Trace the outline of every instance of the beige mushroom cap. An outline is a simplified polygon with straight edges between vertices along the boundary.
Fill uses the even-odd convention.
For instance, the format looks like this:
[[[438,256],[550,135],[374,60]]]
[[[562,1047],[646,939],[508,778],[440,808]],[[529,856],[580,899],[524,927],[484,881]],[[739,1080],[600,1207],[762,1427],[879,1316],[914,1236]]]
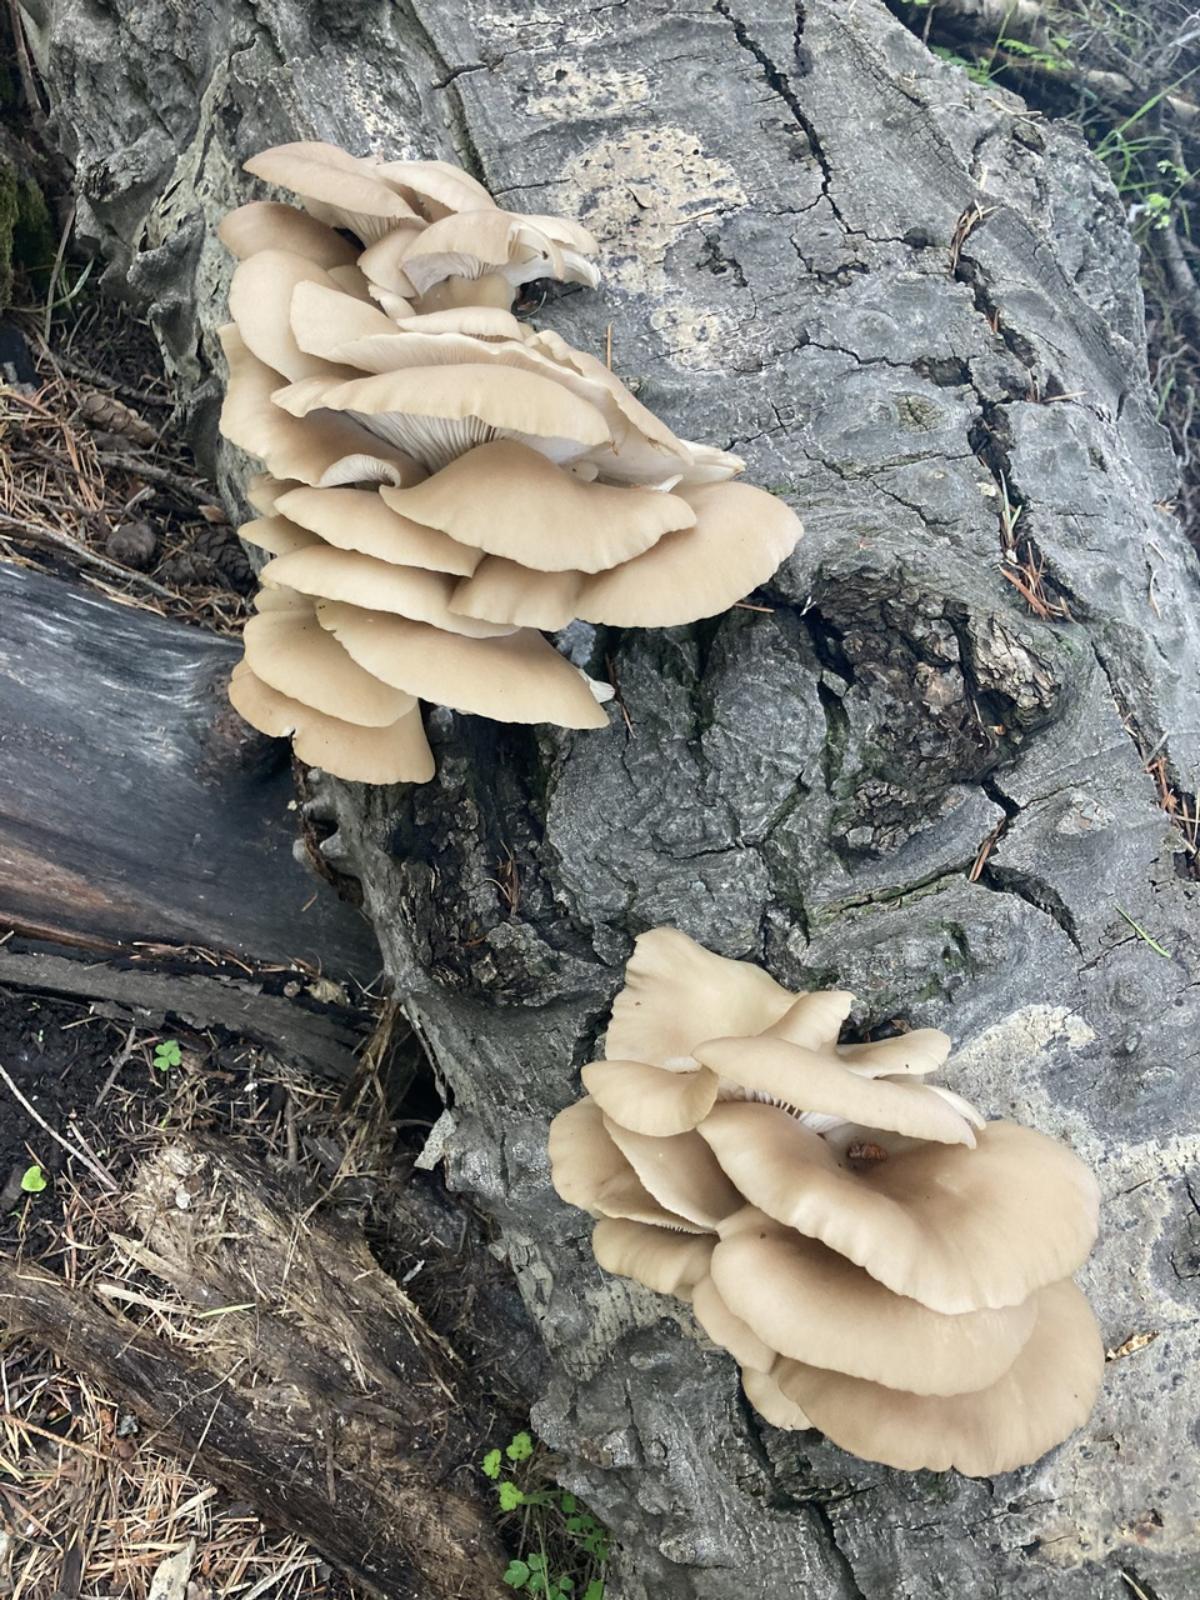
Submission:
[[[694,1287],[706,1276],[715,1239],[710,1235],[687,1235],[633,1221],[606,1217],[597,1223],[592,1235],[593,1252],[601,1268],[616,1275],[630,1278],[657,1292],[688,1300]]]
[[[625,1157],[643,1188],[668,1212],[707,1231],[717,1231],[722,1220],[742,1207],[742,1197],[729,1181],[705,1141],[693,1131],[667,1138],[653,1137],[635,1133],[606,1117],[603,1123],[610,1138]]]
[[[325,372],[329,374],[331,362],[338,372],[346,376],[357,376],[357,363],[345,360],[341,353],[342,348],[375,337],[392,335],[394,327],[389,318],[372,301],[365,301],[347,292],[328,275],[329,282],[323,282],[315,278],[297,280],[290,294],[289,329],[296,346],[312,360],[320,358]]]
[[[536,451],[508,438],[477,446],[414,488],[388,494],[388,504],[420,523],[440,529],[458,541],[542,571],[581,570],[591,572],[613,566],[645,551],[673,529],[685,527],[695,513],[677,496],[643,489],[586,483],[559,468]]]
[[[1091,1412],[1104,1372],[1104,1351],[1093,1313],[1076,1285],[1064,1280],[1041,1289],[1036,1296],[1037,1318],[1032,1335],[1008,1371],[986,1390],[949,1397],[932,1397],[899,1391],[817,1367],[782,1361],[773,1373],[782,1389],[835,1444],[862,1458],[905,1471],[954,1469],[973,1477],[988,1477],[1033,1463],[1083,1424]]]
[[[712,1278],[708,1275],[694,1287],[691,1303],[697,1322],[711,1341],[732,1355],[740,1367],[764,1374],[770,1371],[778,1353],[766,1345],[741,1318],[735,1315],[720,1295]]]
[[[229,311],[248,350],[269,367],[291,381],[316,376],[337,380],[354,376],[353,370],[319,358],[298,344],[292,328],[293,292],[302,286],[324,290],[326,298],[358,312],[360,317],[368,308],[344,293],[324,270],[302,256],[279,249],[264,249],[237,264],[229,289]]]
[[[457,586],[452,602],[454,610],[463,616],[507,622],[512,625],[556,632],[566,627],[579,613],[579,602],[588,580],[585,574],[577,570],[539,571],[515,561],[478,552],[482,559],[473,574]]]
[[[549,1128],[548,1147],[552,1185],[561,1199],[595,1216],[601,1214],[597,1199],[600,1192],[611,1181],[622,1177],[630,1171],[629,1163],[608,1134],[600,1108],[592,1099],[585,1097],[568,1106],[554,1117]]]
[[[482,558],[481,552],[452,540],[442,533],[419,525],[391,510],[377,489],[300,487],[286,490],[276,502],[279,512],[341,550],[355,550],[388,562],[461,576],[471,574]]]
[[[457,581],[448,574],[404,566],[318,542],[276,557],[262,569],[261,582],[281,584],[314,597],[396,615],[470,638],[505,636],[513,631],[505,625],[462,618],[448,608]]]
[[[380,438],[434,470],[467,451],[502,434],[524,440],[554,459],[567,459],[608,436],[607,424],[595,408],[546,378],[518,369],[465,363],[446,366],[413,368],[332,384],[310,379],[277,391],[274,402],[296,418],[315,410],[347,412]]]
[[[328,143],[305,141],[274,147],[246,160],[244,169],[270,183],[298,194],[308,212],[329,226],[348,228],[367,245],[399,224],[419,224],[423,222],[397,191],[384,180],[371,165]]]
[[[933,1311],[913,1299],[895,1294],[850,1261],[815,1240],[770,1226],[759,1230],[746,1229],[721,1239],[714,1251],[709,1272],[721,1296],[765,1344],[786,1357],[914,1393],[947,1395],[982,1389],[995,1381],[1010,1367],[1031,1334],[1035,1318],[1033,1302],[948,1316]]]
[[[386,478],[396,485],[413,482],[420,474],[410,458],[345,417],[329,414],[299,422],[274,405],[272,397],[280,383],[280,376],[247,349],[233,324],[219,330],[230,373],[219,425],[222,436],[239,448],[263,461],[272,477],[310,484]]]
[[[827,1050],[836,1047],[841,1029],[852,1009],[854,997],[849,991],[832,990],[805,992],[796,998],[793,1004],[778,1020],[762,1031],[763,1036],[782,1039],[806,1050]]]
[[[762,1098],[805,1112],[823,1113],[868,1129],[888,1130],[915,1139],[972,1145],[976,1142],[971,1124],[948,1102],[920,1082],[866,1078],[844,1065],[836,1053],[806,1050],[778,1038],[718,1038],[698,1045],[693,1054],[723,1080]]]
[[[485,187],[461,168],[438,160],[394,160],[380,163],[374,170],[398,191],[407,202],[430,222],[449,214],[495,207],[495,201]]]
[[[691,1065],[695,1046],[724,1034],[757,1034],[787,1012],[796,998],[756,965],[715,955],[675,928],[661,927],[639,935],[625,971],[625,984],[614,1001],[606,1041],[606,1053],[611,1059],[660,1066]]]
[[[699,1129],[725,1171],[746,1199],[772,1217],[853,1261],[886,1287],[947,1315],[1018,1304],[1036,1289],[1076,1271],[1088,1254],[1098,1231],[1099,1191],[1093,1175],[1066,1147],[1034,1130],[1003,1122],[987,1123],[973,1151],[962,1145],[926,1144],[855,1172],[843,1167],[827,1143],[777,1107],[749,1102],[717,1103]]]
[[[405,228],[397,228],[374,243],[358,257],[358,265],[364,276],[374,289],[405,303],[411,312],[411,302],[416,296],[415,288],[404,270],[403,258],[413,237],[413,232]]]
[[[421,698],[464,712],[506,722],[551,723],[570,728],[596,728],[609,725],[607,715],[593,696],[583,676],[539,634],[527,630],[491,639],[470,639],[384,613],[323,601],[316,607],[321,626],[330,629],[352,658],[370,673]]]
[[[257,678],[243,659],[235,666],[229,686],[229,699],[240,715],[256,729],[273,737],[291,737],[297,758],[345,780],[377,784],[403,782],[424,783],[434,776],[434,762],[423,728],[419,708],[415,706],[388,727],[362,727],[321,713],[274,690]]]
[[[275,478],[268,473],[262,472],[251,476],[244,489],[244,496],[247,502],[263,516],[270,516],[276,513],[277,503],[281,497],[296,486],[294,482]]]
[[[414,696],[382,682],[357,665],[310,613],[288,610],[258,614],[247,621],[244,633],[246,662],[256,677],[278,692],[328,716],[366,727],[389,727],[417,704]]]
[[[631,1132],[664,1138],[692,1130],[703,1120],[717,1100],[718,1077],[704,1067],[689,1071],[674,1071],[637,1062],[606,1060],[586,1065],[581,1072],[584,1086],[605,1114]]]
[[[271,249],[287,251],[305,258],[318,267],[325,269],[353,264],[357,255],[353,245],[333,229],[306,213],[284,203],[257,201],[238,207],[223,218],[217,229],[219,239],[234,256],[243,260],[261,251]]]
[[[592,579],[582,592],[578,615],[586,621],[622,626],[671,627],[721,613],[767,580],[792,551],[803,531],[798,519],[780,499],[748,485],[726,481],[703,488],[682,490],[678,497],[689,503],[695,517],[694,526],[672,533],[637,558]]]
[[[319,546],[321,542],[315,534],[291,521],[284,515],[271,515],[256,519],[241,525],[238,530],[239,538],[274,556],[282,556],[313,546]]]
[[[774,1372],[762,1373],[750,1367],[742,1367],[742,1383],[746,1396],[754,1410],[769,1423],[777,1428],[798,1431],[809,1429],[813,1426],[811,1421],[797,1404],[785,1395],[776,1380]],[[784,1364],[777,1361],[776,1367]]]
[[[948,1058],[952,1046],[949,1036],[937,1029],[918,1029],[879,1041],[839,1046],[838,1053],[843,1062],[857,1073],[870,1077],[903,1075],[924,1076],[939,1070]]]

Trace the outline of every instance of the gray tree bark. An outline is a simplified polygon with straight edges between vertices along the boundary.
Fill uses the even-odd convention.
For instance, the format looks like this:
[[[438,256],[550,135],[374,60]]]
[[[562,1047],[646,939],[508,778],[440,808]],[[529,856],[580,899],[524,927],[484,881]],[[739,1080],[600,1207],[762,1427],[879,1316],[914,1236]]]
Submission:
[[[218,212],[252,192],[238,163],[265,144],[314,135],[366,150],[457,158],[513,207],[578,214],[603,240],[605,287],[549,300],[540,318],[595,352],[611,322],[615,367],[682,433],[735,449],[803,514],[808,533],[762,609],[667,633],[573,634],[578,660],[615,671],[624,710],[606,735],[514,730],[435,712],[438,781],[411,792],[324,786],[338,863],[360,876],[392,976],[442,1075],[453,1110],[445,1150],[451,1181],[489,1210],[552,1361],[534,1422],[621,1543],[613,1589],[628,1600],[932,1600],[936,1597],[1180,1598],[1200,1581],[1197,1043],[1200,973],[1195,862],[1146,765],[1156,761],[1186,808],[1200,767],[1200,576],[1170,507],[1175,472],[1148,393],[1136,256],[1113,191],[1079,139],[933,58],[874,0],[583,3],[251,0],[25,0],[59,135],[79,171],[81,223],[150,312],[203,435],[218,386],[208,375],[226,268],[211,232]],[[959,1047],[951,1082],[985,1107],[1065,1137],[1101,1172],[1105,1237],[1085,1277],[1112,1347],[1155,1336],[1113,1362],[1092,1423],[1044,1463],[994,1482],[892,1473],[756,1421],[739,1397],[735,1371],[670,1304],[599,1275],[584,1219],[551,1196],[543,1148],[549,1116],[577,1093],[573,1069],[593,1056],[632,936],[669,921],[726,954],[759,958],[786,984],[854,988],[860,1028],[897,1018],[946,1027]]]

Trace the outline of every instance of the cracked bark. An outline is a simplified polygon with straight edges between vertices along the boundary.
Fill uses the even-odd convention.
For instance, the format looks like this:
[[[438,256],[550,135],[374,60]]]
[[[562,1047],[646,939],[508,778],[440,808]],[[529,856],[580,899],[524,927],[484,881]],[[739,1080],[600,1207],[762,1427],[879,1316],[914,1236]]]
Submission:
[[[263,144],[316,135],[365,149],[457,156],[504,197],[581,216],[603,240],[608,280],[599,295],[553,291],[539,318],[594,351],[612,322],[616,367],[685,435],[741,443],[751,476],[797,504],[808,535],[758,610],[659,635],[570,629],[564,645],[599,675],[612,668],[633,728],[577,737],[433,715],[440,777],[419,792],[371,793],[325,784],[308,801],[337,824],[329,852],[360,877],[392,974],[453,1101],[449,1180],[487,1209],[547,1347],[552,1376],[534,1420],[622,1544],[613,1591],[629,1600],[856,1600],[991,1596],[1118,1600],[1128,1575],[1148,1593],[1185,1593],[1200,1575],[1196,1279],[1173,1268],[1195,1252],[1197,966],[1196,883],[1143,763],[1160,743],[1181,793],[1200,769],[1200,589],[1195,562],[1168,511],[1174,470],[1148,395],[1136,258],[1114,194],[1077,139],[930,57],[876,0],[726,0],[685,13],[661,0],[596,8],[455,0],[390,7],[228,0],[193,16],[158,0],[53,0],[37,42],[61,137],[80,170],[82,223],[153,312],[199,442],[211,442],[213,341],[226,271],[211,235],[216,212],[249,193],[236,164]],[[1086,1278],[1111,1344],[1156,1329],[1154,1344],[1113,1366],[1093,1422],[1039,1467],[992,1482],[896,1475],[751,1421],[730,1366],[667,1304],[599,1277],[581,1218],[552,1201],[543,1150],[548,1117],[576,1094],[573,1070],[592,1055],[633,933],[666,920],[727,953],[763,958],[784,983],[854,988],[861,1031],[893,1019],[947,1027],[960,1050],[953,1083],[995,1115],[1014,1115],[1068,1139],[1101,1171],[1106,1235]],[[1075,620],[1039,621],[1001,574],[1004,496]],[[522,888],[514,909],[496,889],[499,864],[512,859]],[[960,219],[976,204],[986,213],[950,256]],[[1170,959],[1131,935],[1122,911],[1152,933]],[[980,881],[968,874],[995,834]]]

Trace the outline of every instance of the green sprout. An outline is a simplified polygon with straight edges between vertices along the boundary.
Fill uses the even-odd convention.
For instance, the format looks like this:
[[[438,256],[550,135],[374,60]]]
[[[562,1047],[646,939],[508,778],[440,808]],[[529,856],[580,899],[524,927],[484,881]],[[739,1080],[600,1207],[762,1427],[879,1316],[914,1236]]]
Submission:
[[[48,1185],[48,1180],[41,1166],[35,1163],[25,1170],[21,1180],[20,1188],[23,1193],[35,1195],[44,1191]]]
[[[171,1039],[163,1041],[156,1045],[154,1052],[154,1065],[156,1069],[164,1073],[181,1065],[183,1059],[181,1046],[177,1040]]]
[[[515,1433],[505,1447],[490,1449],[481,1460],[483,1474],[496,1484],[498,1510],[519,1552],[510,1562],[502,1575],[503,1583],[514,1591],[546,1600],[605,1600],[604,1572],[609,1553],[609,1533],[570,1492],[560,1489],[550,1477],[548,1452],[525,1430]]]

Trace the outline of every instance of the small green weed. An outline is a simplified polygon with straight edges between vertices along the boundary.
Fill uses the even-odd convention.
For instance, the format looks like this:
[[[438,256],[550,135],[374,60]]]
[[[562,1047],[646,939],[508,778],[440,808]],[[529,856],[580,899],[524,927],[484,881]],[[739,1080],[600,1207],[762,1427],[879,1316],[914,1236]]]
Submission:
[[[156,1069],[164,1073],[180,1066],[183,1059],[182,1050],[177,1040],[173,1039],[167,1039],[157,1044],[154,1051],[154,1065]]]
[[[35,1164],[27,1168],[22,1177],[20,1187],[22,1192],[31,1195],[42,1193],[48,1187],[48,1180],[40,1165]]]
[[[549,1452],[526,1431],[519,1431],[504,1448],[489,1449],[481,1463],[482,1471],[496,1486],[501,1525],[516,1541],[520,1554],[510,1562],[502,1581],[515,1591],[549,1600],[605,1600],[604,1572],[609,1553],[609,1537],[607,1531],[572,1494],[559,1488],[551,1476]]]

